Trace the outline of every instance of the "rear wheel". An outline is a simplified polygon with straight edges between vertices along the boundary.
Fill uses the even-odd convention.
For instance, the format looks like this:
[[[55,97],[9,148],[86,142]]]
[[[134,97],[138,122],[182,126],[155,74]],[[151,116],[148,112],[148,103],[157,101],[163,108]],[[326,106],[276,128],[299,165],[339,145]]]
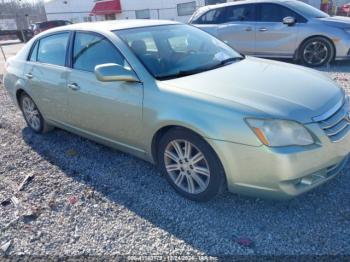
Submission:
[[[53,128],[49,125],[46,122],[43,118],[42,115],[34,102],[31,97],[29,97],[26,93],[22,93],[20,97],[20,106],[24,117],[27,124],[34,132],[39,133],[45,133],[52,130]]]
[[[323,66],[324,65],[331,62],[333,60],[335,53],[334,48],[332,44],[328,39],[321,37],[314,37],[304,42],[300,48],[300,58],[303,64],[313,67]]]
[[[179,194],[189,199],[196,201],[206,201],[216,196],[224,186],[225,176],[221,163],[213,149],[199,136],[189,131],[182,129],[173,129],[164,135],[160,141],[158,155],[159,165],[162,172],[173,187]]]

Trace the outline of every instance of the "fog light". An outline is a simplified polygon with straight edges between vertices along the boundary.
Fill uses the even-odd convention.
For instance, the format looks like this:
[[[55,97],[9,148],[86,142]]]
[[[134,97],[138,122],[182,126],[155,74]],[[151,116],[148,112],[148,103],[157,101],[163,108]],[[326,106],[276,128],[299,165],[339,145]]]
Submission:
[[[312,174],[308,176],[301,179],[300,183],[304,185],[309,186],[316,183],[317,182],[321,180],[325,179],[325,177],[319,174]]]

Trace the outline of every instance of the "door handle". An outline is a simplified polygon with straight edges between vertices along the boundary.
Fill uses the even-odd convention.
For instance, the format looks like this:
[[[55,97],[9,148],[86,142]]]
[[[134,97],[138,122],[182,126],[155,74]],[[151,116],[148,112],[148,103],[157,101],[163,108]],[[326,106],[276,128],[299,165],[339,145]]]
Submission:
[[[248,27],[244,30],[247,31],[252,31],[252,27]]]
[[[269,29],[262,27],[264,28],[261,28],[257,29],[261,32],[269,31],[267,30]]]
[[[28,73],[24,75],[29,79],[32,79],[33,77],[34,76],[30,73]]]
[[[79,85],[75,83],[70,83],[72,84],[68,84],[68,88],[69,88],[74,91],[78,91],[80,89]]]

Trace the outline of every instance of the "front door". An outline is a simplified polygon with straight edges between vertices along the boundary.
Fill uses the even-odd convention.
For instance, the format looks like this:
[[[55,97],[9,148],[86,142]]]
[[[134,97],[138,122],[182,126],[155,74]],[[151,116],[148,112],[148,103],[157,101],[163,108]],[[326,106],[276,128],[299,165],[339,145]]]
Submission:
[[[256,24],[256,55],[260,56],[275,57],[292,57],[297,47],[297,42],[299,29],[302,22],[303,18],[291,10],[278,4],[258,4],[258,20]],[[283,19],[289,16],[294,17],[297,22],[296,24],[289,26],[283,23]]]
[[[83,32],[77,32],[75,36],[73,51],[72,68],[68,78],[68,89],[70,116],[70,125],[76,128],[95,136],[127,146],[131,145],[137,148],[143,147],[136,142],[142,134],[142,115],[143,85],[140,83],[131,83],[115,81],[113,82],[102,82],[97,79],[94,73],[94,69],[96,65],[108,63],[114,63],[128,67],[127,62],[114,45],[107,39],[99,35]]]

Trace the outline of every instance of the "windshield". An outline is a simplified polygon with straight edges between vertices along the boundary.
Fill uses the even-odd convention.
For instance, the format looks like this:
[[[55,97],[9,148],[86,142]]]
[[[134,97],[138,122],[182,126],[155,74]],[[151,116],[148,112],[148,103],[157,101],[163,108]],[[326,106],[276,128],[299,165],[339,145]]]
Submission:
[[[299,1],[287,1],[289,2],[285,2],[285,4],[301,14],[308,18],[324,18],[329,17],[329,15],[316,8],[312,6]]]
[[[198,73],[214,69],[242,59],[244,57],[224,43],[210,35],[194,27],[187,25],[166,25],[164,26],[157,26],[131,29],[115,31],[116,34],[130,47],[134,53],[154,77],[160,80],[169,79]]]

